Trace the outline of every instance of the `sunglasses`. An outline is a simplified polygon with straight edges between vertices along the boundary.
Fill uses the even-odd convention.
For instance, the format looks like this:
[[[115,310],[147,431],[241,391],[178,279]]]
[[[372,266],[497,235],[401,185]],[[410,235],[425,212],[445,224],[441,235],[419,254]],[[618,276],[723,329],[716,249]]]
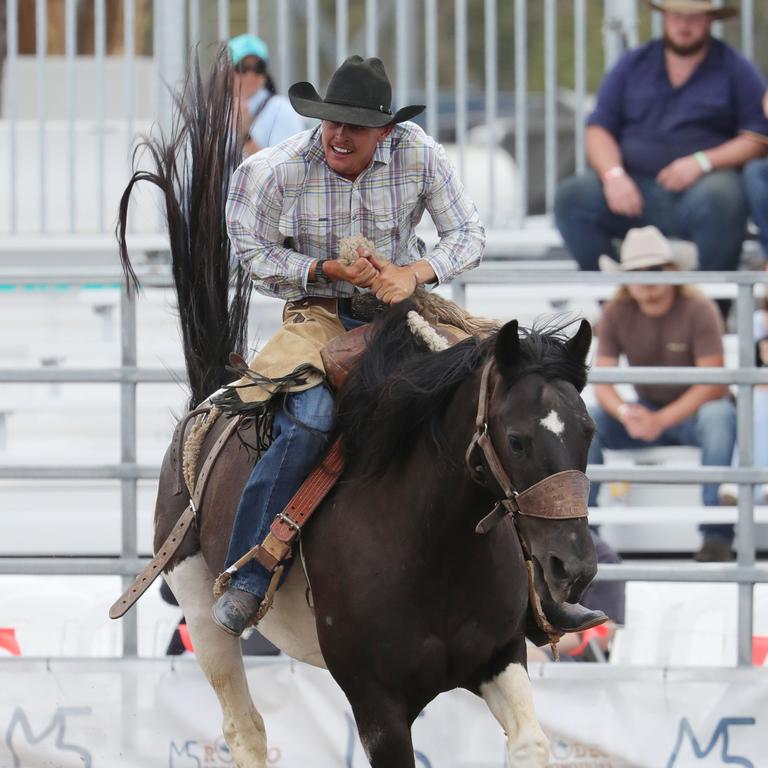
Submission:
[[[262,64],[256,63],[250,63],[246,64],[243,63],[235,65],[234,70],[239,74],[253,73],[254,74],[263,74],[265,70]]]

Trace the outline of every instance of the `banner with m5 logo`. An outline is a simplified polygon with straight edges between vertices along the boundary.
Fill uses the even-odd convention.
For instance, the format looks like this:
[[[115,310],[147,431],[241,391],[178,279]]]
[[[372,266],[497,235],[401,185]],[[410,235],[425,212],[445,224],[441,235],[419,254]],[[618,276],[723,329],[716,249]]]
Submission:
[[[232,768],[233,762],[220,731],[221,716],[214,696],[193,659],[124,661],[103,659],[32,661],[11,658],[0,662],[0,768]],[[633,669],[594,664],[531,665],[535,707],[550,739],[550,768],[766,768],[768,762],[768,669]],[[270,768],[366,768],[367,764],[347,702],[327,672],[279,658],[271,661],[248,660],[249,687],[268,727]],[[413,729],[417,768],[512,768],[506,764],[504,735],[483,702],[462,690],[441,695],[416,719]]]

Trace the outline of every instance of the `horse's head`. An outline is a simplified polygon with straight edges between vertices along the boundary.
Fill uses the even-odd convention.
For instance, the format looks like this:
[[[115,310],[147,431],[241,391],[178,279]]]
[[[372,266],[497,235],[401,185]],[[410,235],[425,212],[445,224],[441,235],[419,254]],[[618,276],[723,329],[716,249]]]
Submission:
[[[596,556],[586,519],[586,479],[580,474],[586,470],[588,449],[595,428],[580,394],[586,382],[586,360],[592,336],[590,325],[583,319],[577,333],[568,341],[555,333],[529,331],[520,337],[516,320],[500,328],[495,345],[494,360],[489,370],[487,415],[488,435],[514,491],[520,494],[556,474],[572,470],[529,494],[536,497],[528,514],[516,514],[516,522],[535,563],[539,584],[537,588],[543,601],[576,602],[597,571]],[[526,511],[521,499],[521,512]]]

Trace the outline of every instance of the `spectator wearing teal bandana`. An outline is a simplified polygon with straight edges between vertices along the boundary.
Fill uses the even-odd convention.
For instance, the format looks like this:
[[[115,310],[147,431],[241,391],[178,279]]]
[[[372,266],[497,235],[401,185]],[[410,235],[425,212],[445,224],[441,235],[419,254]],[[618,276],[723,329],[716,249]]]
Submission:
[[[304,129],[303,121],[295,112],[286,98],[277,94],[274,81],[269,71],[269,52],[266,43],[256,35],[243,34],[230,39],[228,47],[235,72],[235,104],[239,114],[239,123],[244,139],[243,150],[244,156],[248,156],[264,148],[274,146]]]

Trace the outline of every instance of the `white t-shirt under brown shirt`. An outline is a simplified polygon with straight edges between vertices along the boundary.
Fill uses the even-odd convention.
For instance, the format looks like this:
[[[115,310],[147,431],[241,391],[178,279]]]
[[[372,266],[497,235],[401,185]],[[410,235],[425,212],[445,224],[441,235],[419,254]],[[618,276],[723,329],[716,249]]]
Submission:
[[[701,294],[689,295],[678,292],[673,305],[667,313],[658,317],[648,317],[641,312],[636,301],[630,298],[614,299],[605,306],[598,325],[598,357],[618,358],[624,354],[630,366],[693,366],[699,358],[723,354],[723,323],[717,304]],[[635,389],[639,398],[661,407],[679,398],[691,385],[665,385],[636,385]]]

